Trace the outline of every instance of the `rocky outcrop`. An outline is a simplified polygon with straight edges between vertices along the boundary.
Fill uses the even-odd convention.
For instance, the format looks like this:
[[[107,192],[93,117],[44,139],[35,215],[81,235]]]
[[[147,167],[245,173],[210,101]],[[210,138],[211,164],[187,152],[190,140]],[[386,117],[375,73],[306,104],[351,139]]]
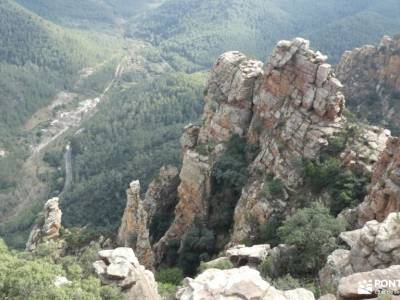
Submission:
[[[140,195],[140,185],[139,181],[133,181],[130,185],[130,187],[127,191],[127,202],[126,206],[118,233],[117,242],[119,246],[130,247],[134,250],[137,255],[140,262],[148,268],[152,268],[154,263],[154,255],[150,244],[148,224],[148,214],[143,201]]]
[[[370,121],[390,126],[396,133],[400,133],[400,117],[398,113],[400,106],[400,36],[392,38],[385,35],[378,46],[367,45],[353,50],[345,52],[336,70],[337,75],[344,85],[344,93],[348,102],[350,107],[363,118],[367,118]]]
[[[363,203],[357,208],[358,219],[358,223],[362,225],[369,220],[375,220],[382,221],[392,212],[400,211],[400,138],[391,138],[387,143],[386,149],[381,153],[379,161],[375,166],[368,194]]]
[[[260,245],[256,245],[249,247],[244,246],[246,245],[238,245],[226,250],[226,254],[234,266],[239,267],[247,265],[254,267],[258,266],[268,255],[271,249],[269,244],[264,244]]]
[[[381,223],[375,220],[366,223],[363,228],[352,231],[341,233],[340,237],[350,248],[350,250],[337,250],[331,254],[328,258],[326,266],[320,271],[320,280],[323,285],[336,287],[340,279],[355,273],[371,271],[375,269],[383,269],[393,265],[400,264],[400,213],[392,213]]]
[[[44,206],[44,210],[40,216],[38,221],[34,226],[29,236],[26,246],[26,251],[31,251],[35,250],[38,244],[45,241],[55,238],[59,236],[59,231],[61,227],[61,223],[62,213],[59,207],[59,198],[52,198],[47,201]]]
[[[325,63],[326,57],[310,49],[308,41],[298,38],[292,41],[281,41],[274,50],[265,68],[265,74],[257,83],[254,95],[253,115],[248,135],[249,141],[260,144],[261,150],[251,166],[253,173],[270,173],[284,181],[285,185],[288,189],[295,188],[302,184],[301,172],[296,164],[299,158],[316,159],[322,146],[328,145],[328,137],[341,130],[342,125],[340,121],[344,105],[344,97],[340,92],[341,84],[333,75],[330,65]],[[250,219],[254,219],[256,224],[265,223],[274,210],[288,210],[287,195],[273,203],[271,199],[258,197],[260,193],[264,188],[264,179],[258,176],[259,180],[252,180],[244,189],[235,211],[235,225],[232,239],[235,244],[247,238],[252,231]]]
[[[205,271],[194,279],[188,278],[184,279],[184,287],[178,291],[176,297],[180,300],[220,299],[226,299],[237,300],[241,299],[252,300],[314,300],[314,296],[311,292],[304,289],[298,289],[287,291],[282,291],[278,290],[261,278],[259,272],[246,266],[239,268],[226,270],[210,269]]]
[[[224,154],[231,138],[235,135],[243,138],[247,144],[246,156],[249,164],[247,180],[241,192],[232,202],[236,203],[233,220],[233,228],[230,245],[240,244],[252,237],[257,231],[260,224],[265,224],[273,214],[283,215],[290,214],[296,209],[297,191],[304,186],[302,160],[319,161],[321,151],[329,145],[331,138],[344,132],[351,127],[343,116],[345,100],[341,92],[342,84],[335,76],[331,66],[325,62],[327,57],[316,51],[311,50],[308,41],[297,37],[292,41],[283,41],[279,42],[266,65],[250,59],[238,52],[229,52],[222,55],[213,66],[205,91],[205,103],[202,126],[192,125],[187,126],[181,140],[183,162],[180,174],[180,184],[178,188],[178,203],[176,207],[174,220],[165,234],[154,247],[156,254],[156,261],[161,262],[169,245],[183,239],[196,220],[206,224],[214,212],[213,201],[221,201],[213,194],[216,189],[213,174],[216,163]],[[338,156],[346,167],[353,168],[365,173],[369,173],[387,142],[388,132],[376,127],[366,126],[358,130],[356,134],[351,133],[346,145]],[[282,190],[275,194],[265,193],[270,183],[271,177],[282,182]],[[253,153],[248,149],[259,149]],[[222,193],[222,199],[227,196]]]
[[[101,260],[99,260],[93,263],[94,270],[99,277],[102,283],[106,285],[111,285],[111,284],[119,286],[127,296],[128,300],[146,299],[147,300],[159,300],[160,298],[157,291],[157,285],[153,273],[145,269],[139,262],[131,248],[125,248],[121,247],[113,250],[103,250],[98,253]]]
[[[186,126],[181,142],[183,161],[180,177],[180,184],[178,188],[178,196],[179,202],[175,210],[175,219],[162,239],[155,246],[156,256],[158,262],[162,260],[166,248],[171,241],[181,240],[191,227],[196,219],[207,219],[209,200],[211,189],[211,173],[213,165],[219,155],[224,152],[224,144],[233,134],[244,135],[251,121],[253,91],[256,78],[262,74],[262,63],[247,58],[239,52],[228,52],[220,57],[212,69],[205,93],[204,124],[201,128],[195,125]],[[200,147],[206,150],[200,152]]]

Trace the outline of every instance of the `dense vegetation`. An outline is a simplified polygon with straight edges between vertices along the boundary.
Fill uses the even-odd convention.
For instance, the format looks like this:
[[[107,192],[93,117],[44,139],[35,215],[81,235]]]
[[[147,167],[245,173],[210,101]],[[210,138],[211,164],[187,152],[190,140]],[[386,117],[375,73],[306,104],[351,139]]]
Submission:
[[[82,28],[94,28],[92,27],[105,28],[110,27],[110,25],[117,25],[120,17],[129,17],[138,13],[142,12],[146,9],[159,5],[162,0],[108,0],[104,1],[90,0],[71,0],[67,1],[59,0],[17,0],[17,2],[33,11],[39,15],[55,22],[65,25],[74,26],[78,26]]]
[[[179,139],[182,133],[183,126],[191,120],[197,120],[201,110],[201,93],[203,82],[203,74],[186,75],[177,73],[172,75],[167,74],[150,81],[139,83],[125,90],[116,91],[102,107],[94,119],[88,122],[84,132],[72,138],[74,180],[73,189],[66,195],[62,202],[62,206],[64,221],[67,226],[74,226],[90,224],[96,226],[118,226],[126,200],[125,190],[133,179],[141,179],[143,191],[163,164],[179,164]]]
[[[2,41],[0,45],[0,68],[2,76],[0,80],[1,92],[0,103],[1,107],[0,128],[4,127],[11,128],[19,126],[35,111],[50,101],[52,96],[59,90],[68,88],[79,70],[104,58],[108,53],[100,40],[89,40],[85,35],[62,29],[36,16],[7,0],[1,0],[0,5],[0,34]]]
[[[177,64],[186,65],[188,69],[194,68],[187,63],[192,62],[202,66],[209,66],[220,53],[234,49],[239,50],[264,60],[266,54],[270,52],[278,40],[302,36],[311,40],[313,45],[329,55],[334,61],[338,60],[344,51],[363,44],[375,42],[384,34],[393,34],[400,30],[400,22],[396,16],[400,11],[399,3],[392,0],[379,1],[375,0],[356,0],[351,2],[344,0],[330,0],[317,3],[312,0],[299,0],[295,1],[285,0],[252,0],[246,1],[228,0],[201,1],[195,0],[175,0],[168,1],[155,10],[151,11],[131,26],[131,35],[138,35],[143,37],[162,48],[163,55]]]
[[[109,47],[112,41],[106,41],[103,35],[91,36],[87,33],[73,31],[61,28],[40,18],[11,1],[0,0],[0,74],[0,149],[4,149],[8,153],[7,158],[0,158],[0,190],[14,186],[19,174],[18,170],[30,146],[25,142],[29,141],[28,134],[21,130],[26,121],[39,109],[50,103],[56,93],[72,87],[79,70],[102,60],[110,54]]]
[[[25,299],[29,300],[50,299],[60,300],[77,299],[107,299],[111,300],[124,299],[120,291],[114,287],[106,287],[102,286],[99,280],[92,275],[91,264],[95,256],[97,248],[93,246],[87,249],[80,257],[70,256],[66,256],[62,257],[58,255],[57,243],[51,243],[43,244],[33,254],[12,252],[6,246],[2,240],[0,240],[0,259],[2,263],[0,265],[0,299]],[[70,282],[64,285],[58,286],[54,285],[55,279],[60,276],[66,277]]]

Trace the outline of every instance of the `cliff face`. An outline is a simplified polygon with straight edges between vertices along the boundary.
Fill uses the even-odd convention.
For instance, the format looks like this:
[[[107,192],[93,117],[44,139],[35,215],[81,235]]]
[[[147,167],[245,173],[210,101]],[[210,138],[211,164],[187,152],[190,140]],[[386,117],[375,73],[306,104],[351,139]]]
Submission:
[[[310,49],[308,40],[297,38],[292,41],[280,41],[265,66],[260,62],[249,59],[239,52],[229,52],[222,55],[213,66],[205,91],[205,103],[202,126],[192,125],[187,126],[181,140],[183,162],[178,190],[178,203],[175,210],[175,218],[166,233],[154,246],[157,263],[162,261],[169,244],[183,239],[194,223],[208,224],[215,214],[223,214],[215,210],[215,203],[231,198],[235,208],[232,219],[230,243],[237,244],[250,238],[261,224],[265,224],[273,213],[290,214],[295,209],[299,191],[304,185],[304,170],[301,164],[303,160],[319,161],[321,150],[329,146],[331,138],[345,131],[349,124],[343,116],[345,100],[341,92],[342,84],[335,76],[330,65],[326,63],[327,57]],[[376,127],[362,126],[357,134],[353,134],[338,155],[343,165],[367,173],[372,170],[372,166],[377,160],[387,141],[388,132]],[[215,174],[221,160],[230,150],[227,146],[234,137],[244,140],[246,145],[244,150],[247,164],[244,184],[241,186],[237,197],[219,185]],[[272,179],[280,181],[281,185],[279,193],[263,193]]]
[[[392,138],[387,141],[387,146],[381,154],[378,162],[375,167],[372,177],[372,181],[369,188],[369,192],[363,203],[357,208],[358,222],[359,224],[363,224],[367,221],[374,220],[383,221],[389,214],[400,210],[400,138]]]
[[[385,35],[378,46],[369,45],[349,51],[345,52],[336,70],[337,75],[344,85],[344,92],[350,108],[361,116],[373,122],[386,125],[397,134],[400,133],[400,117],[398,113],[400,106],[400,36],[392,38]]]

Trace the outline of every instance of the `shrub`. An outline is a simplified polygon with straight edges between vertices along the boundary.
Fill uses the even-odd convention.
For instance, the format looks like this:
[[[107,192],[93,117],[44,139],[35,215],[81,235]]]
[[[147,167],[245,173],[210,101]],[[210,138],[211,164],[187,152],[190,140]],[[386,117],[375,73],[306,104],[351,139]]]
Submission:
[[[272,257],[268,256],[261,262],[261,263],[258,268],[259,271],[262,277],[268,280],[272,279],[273,278],[271,269],[272,261]]]
[[[181,268],[186,276],[193,276],[196,272],[201,260],[208,260],[215,251],[215,238],[214,233],[210,230],[200,225],[195,225],[187,234],[185,238],[182,243],[182,249],[179,258],[178,263]]]
[[[259,244],[263,243],[267,243],[271,245],[272,247],[276,246],[280,243],[280,239],[277,235],[277,230],[282,224],[282,218],[278,216],[274,215],[273,215],[268,219],[267,223],[259,225],[258,231],[254,242]]]
[[[306,183],[314,193],[320,193],[326,190],[330,195],[329,207],[332,214],[337,215],[345,208],[355,206],[365,197],[366,191],[366,187],[369,177],[359,172],[343,168],[339,160],[335,158],[331,157],[319,164],[315,162],[307,162],[305,165],[305,179]]]
[[[284,185],[283,181],[279,178],[274,178],[268,185],[268,189],[271,196],[275,197],[279,197],[283,195],[284,189]]]
[[[339,220],[330,215],[328,209],[319,203],[315,203],[310,207],[299,210],[292,216],[286,219],[278,230],[278,234],[283,243],[296,246],[298,255],[291,258],[291,261],[288,262],[288,266],[291,273],[300,274],[316,274],[325,262],[326,258],[333,250],[337,248],[336,238],[339,233],[345,230],[345,225]]]
[[[174,285],[169,283],[158,283],[158,290],[160,295],[163,300],[173,300],[175,299],[175,295],[177,291],[177,286]]]
[[[234,268],[234,266],[230,260],[228,259],[230,258],[223,257],[212,261],[206,262],[201,262],[199,269],[199,271],[200,273],[205,271],[206,270],[211,268],[216,269],[224,270]]]
[[[159,282],[167,284],[175,285],[175,286],[180,284],[184,277],[183,272],[180,268],[175,267],[173,268],[168,268],[162,269],[157,272],[155,277],[157,282]]]
[[[213,172],[213,176],[220,187],[229,187],[233,188],[237,190],[241,190],[247,179],[247,164],[245,156],[246,146],[246,141],[238,135],[233,135],[227,145],[227,151],[219,159],[216,163]]]
[[[303,287],[298,279],[294,278],[289,274],[285,274],[287,275],[278,278],[273,281],[274,286],[279,289],[285,291]]]

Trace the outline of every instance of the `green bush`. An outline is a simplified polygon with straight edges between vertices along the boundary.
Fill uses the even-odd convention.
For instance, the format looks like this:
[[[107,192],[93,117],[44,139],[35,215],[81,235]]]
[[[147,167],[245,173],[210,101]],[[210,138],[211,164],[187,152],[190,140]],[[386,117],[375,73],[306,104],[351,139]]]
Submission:
[[[325,264],[326,258],[333,250],[337,248],[336,238],[340,232],[345,231],[345,225],[340,221],[331,216],[328,209],[319,203],[313,203],[311,207],[298,210],[294,215],[286,219],[278,230],[278,234],[283,243],[296,246],[298,255],[291,258],[291,261],[288,261],[288,267],[292,274],[316,274],[321,268]]]
[[[160,283],[175,285],[175,286],[180,284],[184,277],[183,275],[183,271],[179,268],[177,267],[173,267],[175,268],[168,268],[162,269],[157,272],[155,277],[157,282],[162,282]]]
[[[56,263],[48,258],[43,258],[15,253],[8,250],[2,240],[0,240],[0,279],[0,299],[25,299],[30,300],[53,299],[57,300],[80,299],[106,299],[111,300],[124,299],[123,294],[118,290],[112,287],[103,287],[98,279],[91,276],[86,277],[82,274],[82,270],[76,263],[76,259],[72,257],[61,259],[60,263]],[[66,276],[70,283],[59,287],[54,286],[54,280],[59,276]]]
[[[267,223],[259,225],[257,233],[254,242],[258,244],[267,243],[271,245],[272,247],[276,246],[281,243],[280,242],[280,238],[277,234],[277,230],[282,224],[282,220],[281,216],[273,215],[268,219]]]
[[[363,200],[366,194],[366,186],[369,180],[369,177],[360,172],[344,168],[339,160],[333,157],[330,157],[321,163],[311,162],[305,162],[305,179],[306,183],[314,193],[319,193],[326,191],[329,193],[330,197],[329,207],[332,214],[337,215],[345,208],[355,206]]]
[[[231,261],[227,258],[224,257],[222,258],[207,262],[201,262],[199,269],[199,273],[201,273],[208,269],[212,268],[213,269],[217,269],[224,270],[234,268],[234,266]]]
[[[168,283],[158,283],[158,291],[160,295],[163,300],[176,300],[175,295],[177,291],[178,287],[175,285]]]
[[[215,179],[218,186],[222,188],[227,187],[235,189],[240,191],[243,186],[246,182],[248,175],[247,168],[246,155],[246,140],[238,135],[233,135],[227,144],[227,150],[219,159],[216,163],[213,170],[213,176]]]
[[[178,264],[182,269],[185,276],[192,276],[196,274],[199,265],[202,260],[209,260],[215,251],[215,239],[214,232],[200,225],[195,225],[187,234],[182,243],[182,249],[179,256]]]
[[[283,195],[284,189],[284,185],[283,181],[279,178],[275,178],[270,182],[268,184],[268,190],[271,196],[275,197],[279,197]]]
[[[298,279],[294,278],[289,274],[285,274],[287,275],[278,278],[273,281],[274,286],[278,289],[285,291],[303,287]]]

